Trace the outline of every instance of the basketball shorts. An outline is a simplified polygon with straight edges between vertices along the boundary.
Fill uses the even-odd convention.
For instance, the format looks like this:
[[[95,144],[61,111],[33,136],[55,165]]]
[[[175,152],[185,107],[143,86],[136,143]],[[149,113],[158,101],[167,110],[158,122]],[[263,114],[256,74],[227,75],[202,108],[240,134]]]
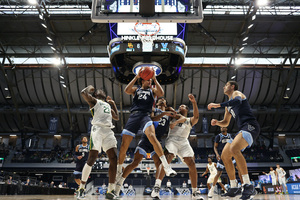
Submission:
[[[95,150],[101,152],[102,148],[104,152],[112,148],[117,148],[117,141],[114,135],[114,132],[110,129],[112,128],[106,127],[97,126],[93,125],[91,129],[90,142],[90,150]]]
[[[209,184],[214,182],[214,177],[215,179],[216,174],[211,174],[208,179],[207,182]],[[218,183],[221,182],[221,180],[219,177],[217,181]]]
[[[78,162],[77,161],[75,171],[73,172],[75,179],[81,179],[82,171],[84,166],[86,162],[87,161],[82,162],[82,161]]]
[[[278,181],[280,185],[286,185],[286,178],[278,178]]]
[[[177,154],[183,161],[183,158],[188,157],[194,157],[194,152],[187,138],[177,137],[168,137],[165,142],[165,147],[168,151],[176,156]]]
[[[144,133],[145,129],[153,124],[153,122],[150,117],[150,114],[148,113],[142,112],[136,111],[138,112],[133,112],[130,116],[121,134],[122,135],[129,135],[135,137],[139,129],[143,130]]]

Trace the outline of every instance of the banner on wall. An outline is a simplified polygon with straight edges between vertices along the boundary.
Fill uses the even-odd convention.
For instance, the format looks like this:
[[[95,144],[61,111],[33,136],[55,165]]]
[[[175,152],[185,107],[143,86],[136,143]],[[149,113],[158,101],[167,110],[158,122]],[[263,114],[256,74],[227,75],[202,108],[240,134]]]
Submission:
[[[207,117],[203,117],[202,121],[203,125],[202,123],[203,127],[202,125],[202,130],[204,134],[208,134],[208,124]]]
[[[288,183],[286,184],[288,189],[288,193],[291,194],[300,194],[300,182],[296,182],[292,183]]]
[[[49,128],[48,133],[51,134],[55,134],[57,133],[58,121],[58,117],[50,117],[49,126]]]

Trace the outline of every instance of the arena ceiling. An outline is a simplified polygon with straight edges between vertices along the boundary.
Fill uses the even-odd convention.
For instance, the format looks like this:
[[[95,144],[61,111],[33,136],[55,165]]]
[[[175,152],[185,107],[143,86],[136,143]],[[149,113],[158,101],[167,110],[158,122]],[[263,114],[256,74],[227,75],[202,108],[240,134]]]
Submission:
[[[66,0],[62,1],[44,1],[50,15],[47,19],[48,29],[44,28],[34,6],[28,6],[27,1],[16,1],[0,0],[0,49],[3,60],[1,67],[0,78],[1,87],[0,96],[0,133],[39,132],[47,133],[50,115],[59,117],[59,125],[58,132],[79,134],[87,131],[87,126],[90,115],[86,104],[80,96],[79,91],[90,83],[98,88],[104,88],[115,100],[122,113],[121,121],[115,123],[117,133],[120,133],[129,115],[129,109],[132,99],[123,92],[125,86],[117,82],[109,65],[97,65],[93,64],[85,65],[65,65],[59,69],[51,65],[43,65],[38,62],[39,58],[50,58],[58,55],[67,58],[77,57],[81,59],[96,57],[108,57],[106,47],[109,41],[106,24],[93,24],[90,19],[89,5],[91,1]],[[196,133],[202,133],[202,117],[222,119],[224,110],[207,111],[206,105],[211,102],[220,102],[225,100],[222,90],[223,85],[229,80],[237,80],[241,86],[241,90],[247,95],[264,133],[284,133],[291,134],[300,132],[300,85],[299,81],[300,71],[298,59],[300,42],[300,0],[272,0],[272,6],[256,10],[250,6],[250,0],[203,0],[205,6],[204,21],[200,24],[189,24],[187,32],[188,57],[207,58],[223,57],[230,58],[228,63],[207,65],[203,63],[199,64],[186,64],[179,80],[176,84],[164,86],[165,94],[170,105],[177,107],[182,103],[189,104],[187,96],[189,92],[195,94],[199,105],[200,121],[196,126]],[[252,65],[237,67],[232,64],[237,57],[253,59],[253,58],[280,59],[281,63],[262,65],[258,63]],[[22,65],[13,63],[18,58],[36,58],[36,65]],[[47,38],[50,33],[55,37],[55,48],[59,49],[55,54]],[[209,126],[209,133],[215,133],[220,131],[215,127]],[[254,10],[256,15],[252,27],[248,29],[249,24],[252,20]],[[236,132],[236,127],[231,123],[229,129]],[[242,39],[248,37],[247,44],[243,45]],[[54,10],[59,14],[51,14]],[[67,11],[65,6],[71,6]],[[75,8],[74,14],[71,8]]]

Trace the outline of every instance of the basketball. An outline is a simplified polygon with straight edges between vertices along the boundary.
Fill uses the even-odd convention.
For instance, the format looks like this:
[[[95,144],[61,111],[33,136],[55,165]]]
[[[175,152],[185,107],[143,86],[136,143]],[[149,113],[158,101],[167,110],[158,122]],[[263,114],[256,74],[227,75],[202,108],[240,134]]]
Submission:
[[[154,73],[154,71],[152,67],[144,67],[140,70],[139,74],[142,79],[147,80],[151,79],[153,77]]]

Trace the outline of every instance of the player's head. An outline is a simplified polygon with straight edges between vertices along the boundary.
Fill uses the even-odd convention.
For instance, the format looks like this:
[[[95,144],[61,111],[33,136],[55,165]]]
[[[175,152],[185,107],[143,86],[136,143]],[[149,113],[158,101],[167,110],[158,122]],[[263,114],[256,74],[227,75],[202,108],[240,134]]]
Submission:
[[[156,106],[168,107],[167,106],[167,100],[163,97],[159,97],[156,102]]]
[[[146,89],[150,88],[152,83],[152,79],[146,80],[145,80],[141,78],[138,79],[138,84],[140,85],[145,89]]]
[[[270,167],[270,170],[273,171],[273,167]]]
[[[188,106],[184,105],[186,104],[181,104],[183,105],[180,105],[178,111],[181,115],[186,116],[187,116],[187,114],[189,110]]]
[[[227,127],[220,127],[221,133],[225,135],[227,134]]]
[[[88,138],[86,136],[82,136],[81,138],[81,142],[84,144],[86,144],[88,142]]]
[[[280,166],[277,162],[276,167],[279,168],[280,168]]]
[[[228,81],[223,88],[224,90],[224,94],[228,94],[227,95],[232,93],[233,91],[238,90],[238,83],[235,81]]]
[[[210,157],[208,157],[208,162],[211,163],[212,162],[212,158]]]
[[[101,89],[95,89],[94,93],[91,95],[97,99],[101,99],[101,100],[105,101],[106,97],[106,93]]]

